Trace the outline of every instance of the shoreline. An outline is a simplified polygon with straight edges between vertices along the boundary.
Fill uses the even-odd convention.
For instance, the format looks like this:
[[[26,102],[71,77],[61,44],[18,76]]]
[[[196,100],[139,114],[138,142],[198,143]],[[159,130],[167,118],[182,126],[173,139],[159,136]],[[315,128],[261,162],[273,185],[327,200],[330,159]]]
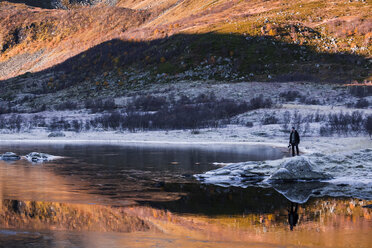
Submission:
[[[151,131],[129,132],[104,131],[100,132],[83,132],[79,133],[69,132],[64,132],[66,137],[52,137],[48,138],[48,132],[40,130],[35,130],[25,133],[14,133],[0,134],[1,143],[12,144],[88,144],[92,145],[96,144],[129,145],[137,144],[146,145],[162,145],[166,146],[173,145],[187,146],[210,145],[220,145],[269,146],[287,150],[288,143],[288,139],[286,135],[276,135],[258,136],[247,127],[236,125],[229,125],[229,127],[209,129],[200,129],[197,134],[193,134],[192,130]],[[317,153],[315,152],[326,153],[334,153],[353,150],[359,150],[365,148],[372,148],[372,140],[367,136],[333,136],[329,137],[313,136],[301,137],[301,142],[299,147],[302,154]]]
[[[154,140],[125,140],[125,141],[113,139],[108,140],[102,139],[53,139],[45,140],[47,139],[40,140],[22,139],[17,140],[1,140],[1,142],[10,143],[54,143],[67,144],[71,143],[82,144],[124,144],[122,145],[129,144],[152,144],[175,145],[233,145],[259,145],[276,147],[281,148],[285,148],[287,145],[283,144],[268,142],[256,142],[240,141],[242,142],[236,141],[237,142],[229,141],[225,142],[219,141],[190,141],[192,142],[184,141],[170,141],[164,140],[160,141]]]

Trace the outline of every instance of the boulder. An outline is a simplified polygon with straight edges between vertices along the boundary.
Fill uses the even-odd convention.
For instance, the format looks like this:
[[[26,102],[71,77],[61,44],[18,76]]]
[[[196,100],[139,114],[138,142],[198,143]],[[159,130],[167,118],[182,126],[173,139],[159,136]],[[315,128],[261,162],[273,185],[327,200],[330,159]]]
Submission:
[[[35,163],[48,161],[52,159],[53,157],[53,156],[48,154],[35,152],[28,153],[25,157],[28,161],[33,162]]]
[[[21,157],[16,154],[12,152],[7,152],[1,155],[1,159],[7,161],[15,161],[21,159],[19,158]]]
[[[329,179],[332,177],[326,173],[320,172],[315,170],[315,168],[312,164],[308,158],[302,156],[298,156],[287,160],[280,165],[281,168],[276,171],[269,179],[271,181],[278,181],[276,180],[285,181],[308,180],[318,180]]]
[[[49,134],[48,137],[65,137],[66,135],[62,132],[53,132]]]

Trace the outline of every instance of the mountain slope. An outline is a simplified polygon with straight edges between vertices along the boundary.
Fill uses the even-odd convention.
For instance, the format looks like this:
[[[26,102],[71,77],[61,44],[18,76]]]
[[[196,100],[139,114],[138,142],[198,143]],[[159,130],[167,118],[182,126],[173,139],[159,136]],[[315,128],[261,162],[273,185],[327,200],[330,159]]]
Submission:
[[[143,11],[139,11],[122,8],[113,8],[105,6],[98,8],[83,8],[71,11],[59,10],[32,9],[22,6],[1,4],[0,21],[1,28],[0,41],[1,60],[0,69],[0,78],[4,78],[13,76],[24,73],[26,71],[36,71],[44,69],[61,62],[91,47],[113,38],[119,36],[128,29],[138,26],[144,22],[149,15]]]
[[[118,71],[127,72],[131,69],[141,71],[146,67],[145,71],[154,75],[149,81],[153,81],[156,75],[164,73],[169,75],[197,69],[203,62],[218,70],[227,70],[216,66],[227,65],[232,71],[225,79],[268,80],[275,78],[293,80],[288,75],[306,74],[308,70],[313,76],[299,76],[298,80],[324,80],[345,81],[370,79],[372,46],[371,42],[372,32],[371,1],[346,2],[342,1],[318,1],[314,0],[298,1],[270,1],[264,0],[242,1],[212,0],[207,1],[193,0],[168,0],[157,2],[146,0],[121,0],[119,1],[107,1],[92,7],[83,7],[80,0],[71,10],[55,9],[42,9],[6,2],[0,3],[0,79],[8,79],[27,72],[38,72],[52,67],[78,55],[87,56],[84,51],[111,40],[119,40],[125,43],[148,44],[158,44],[135,54],[136,58],[126,59],[128,51],[121,51],[113,47],[111,53],[103,52],[94,60],[88,55],[85,67],[94,67],[93,60],[97,64],[105,63],[104,72],[100,69],[98,74],[89,76],[93,81],[102,77],[101,73],[114,74]],[[109,60],[118,61],[107,66]],[[29,4],[40,1],[25,1]],[[173,38],[167,38],[179,34]]]

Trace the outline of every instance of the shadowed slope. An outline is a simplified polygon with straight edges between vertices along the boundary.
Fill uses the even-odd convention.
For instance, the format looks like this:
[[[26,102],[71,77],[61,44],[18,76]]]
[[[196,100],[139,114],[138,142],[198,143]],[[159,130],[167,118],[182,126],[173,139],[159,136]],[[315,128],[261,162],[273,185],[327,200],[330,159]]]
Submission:
[[[7,0],[8,2],[17,3],[23,3],[29,6],[50,9],[55,9],[59,8],[66,9],[77,8],[87,6],[89,6],[101,3],[109,4],[113,4],[113,5],[118,1],[114,0]]]
[[[38,0],[40,1],[34,0],[8,0],[9,2],[16,3],[23,3],[29,6],[36,7],[44,8],[48,8],[50,9],[54,7],[53,4],[53,2],[57,2],[53,0]]]
[[[332,82],[348,82],[352,80],[362,80],[370,76],[371,64],[368,59],[361,56],[350,54],[318,53],[313,47],[303,46],[278,42],[271,37],[249,37],[234,35],[209,33],[197,35],[176,35],[166,38],[143,42],[132,42],[115,39],[96,46],[57,65],[43,71],[14,78],[1,82],[5,86],[0,90],[0,95],[3,100],[14,100],[15,96],[22,93],[42,95],[64,90],[72,99],[77,91],[77,97],[85,99],[91,96],[104,95],[113,92],[118,96],[122,90],[138,87],[142,87],[146,84],[184,80],[208,79],[238,81],[248,80],[269,81],[309,81]],[[52,98],[57,101],[62,99]]]

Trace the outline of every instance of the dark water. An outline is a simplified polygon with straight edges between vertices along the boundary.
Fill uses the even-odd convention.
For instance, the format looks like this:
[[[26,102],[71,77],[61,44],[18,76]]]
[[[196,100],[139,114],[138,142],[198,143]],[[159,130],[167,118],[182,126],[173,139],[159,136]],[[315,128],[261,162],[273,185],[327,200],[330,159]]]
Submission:
[[[211,185],[204,185],[195,180],[191,175],[217,168],[214,162],[235,162],[277,159],[287,155],[277,148],[261,146],[223,145],[200,145],[196,146],[135,144],[126,146],[104,145],[2,145],[0,147],[0,153],[11,151],[21,155],[34,151],[52,154],[63,158],[41,164],[33,164],[23,159],[12,163],[0,161],[0,247],[244,247],[248,246],[261,247],[292,246],[298,244],[292,237],[295,232],[296,239],[310,247],[322,247],[326,244],[341,246],[345,240],[336,237],[340,236],[355,235],[354,247],[365,247],[371,240],[366,233],[372,230],[371,220],[372,216],[371,209],[362,207],[371,203],[362,200],[329,198],[312,199],[307,203],[298,207],[299,222],[291,232],[288,223],[288,209],[291,203],[274,189],[250,187],[245,189],[232,187],[227,188]],[[308,232],[313,232],[317,241],[308,238]],[[348,233],[341,231],[343,227],[347,227]],[[327,241],[330,235],[334,239],[332,242]]]
[[[69,160],[74,159],[80,162],[87,163],[94,165],[102,165],[109,166],[113,169],[115,167],[130,169],[159,171],[170,169],[169,165],[173,162],[177,162],[182,166],[174,167],[178,171],[183,171],[200,172],[205,170],[215,168],[210,163],[217,162],[225,162],[232,163],[244,161],[257,161],[269,159],[277,159],[282,157],[286,154],[282,150],[272,147],[256,145],[257,146],[245,145],[189,145],[139,144],[115,146],[116,145],[74,145],[56,144],[44,145],[17,144],[13,145],[0,145],[0,153],[11,151],[21,155],[34,151],[38,151],[68,158]]]
[[[176,193],[166,193],[159,189],[164,183],[185,183],[194,182],[192,175],[196,173],[200,173],[217,168],[214,162],[236,162],[253,160],[277,159],[285,156],[283,152],[276,148],[261,146],[226,146],[218,145],[214,146],[206,145],[195,146],[173,145],[132,145],[124,146],[102,145],[14,145],[10,146],[0,146],[0,152],[12,151],[18,154],[23,155],[33,151],[37,151],[64,157],[42,165],[45,170],[67,179],[73,188],[80,193],[85,192],[96,195],[100,199],[99,203],[105,202],[108,197],[115,201],[107,204],[125,204],[133,200],[160,200]],[[23,168],[34,168],[26,161],[16,161],[13,166],[19,165]],[[100,195],[106,196],[101,200]]]

